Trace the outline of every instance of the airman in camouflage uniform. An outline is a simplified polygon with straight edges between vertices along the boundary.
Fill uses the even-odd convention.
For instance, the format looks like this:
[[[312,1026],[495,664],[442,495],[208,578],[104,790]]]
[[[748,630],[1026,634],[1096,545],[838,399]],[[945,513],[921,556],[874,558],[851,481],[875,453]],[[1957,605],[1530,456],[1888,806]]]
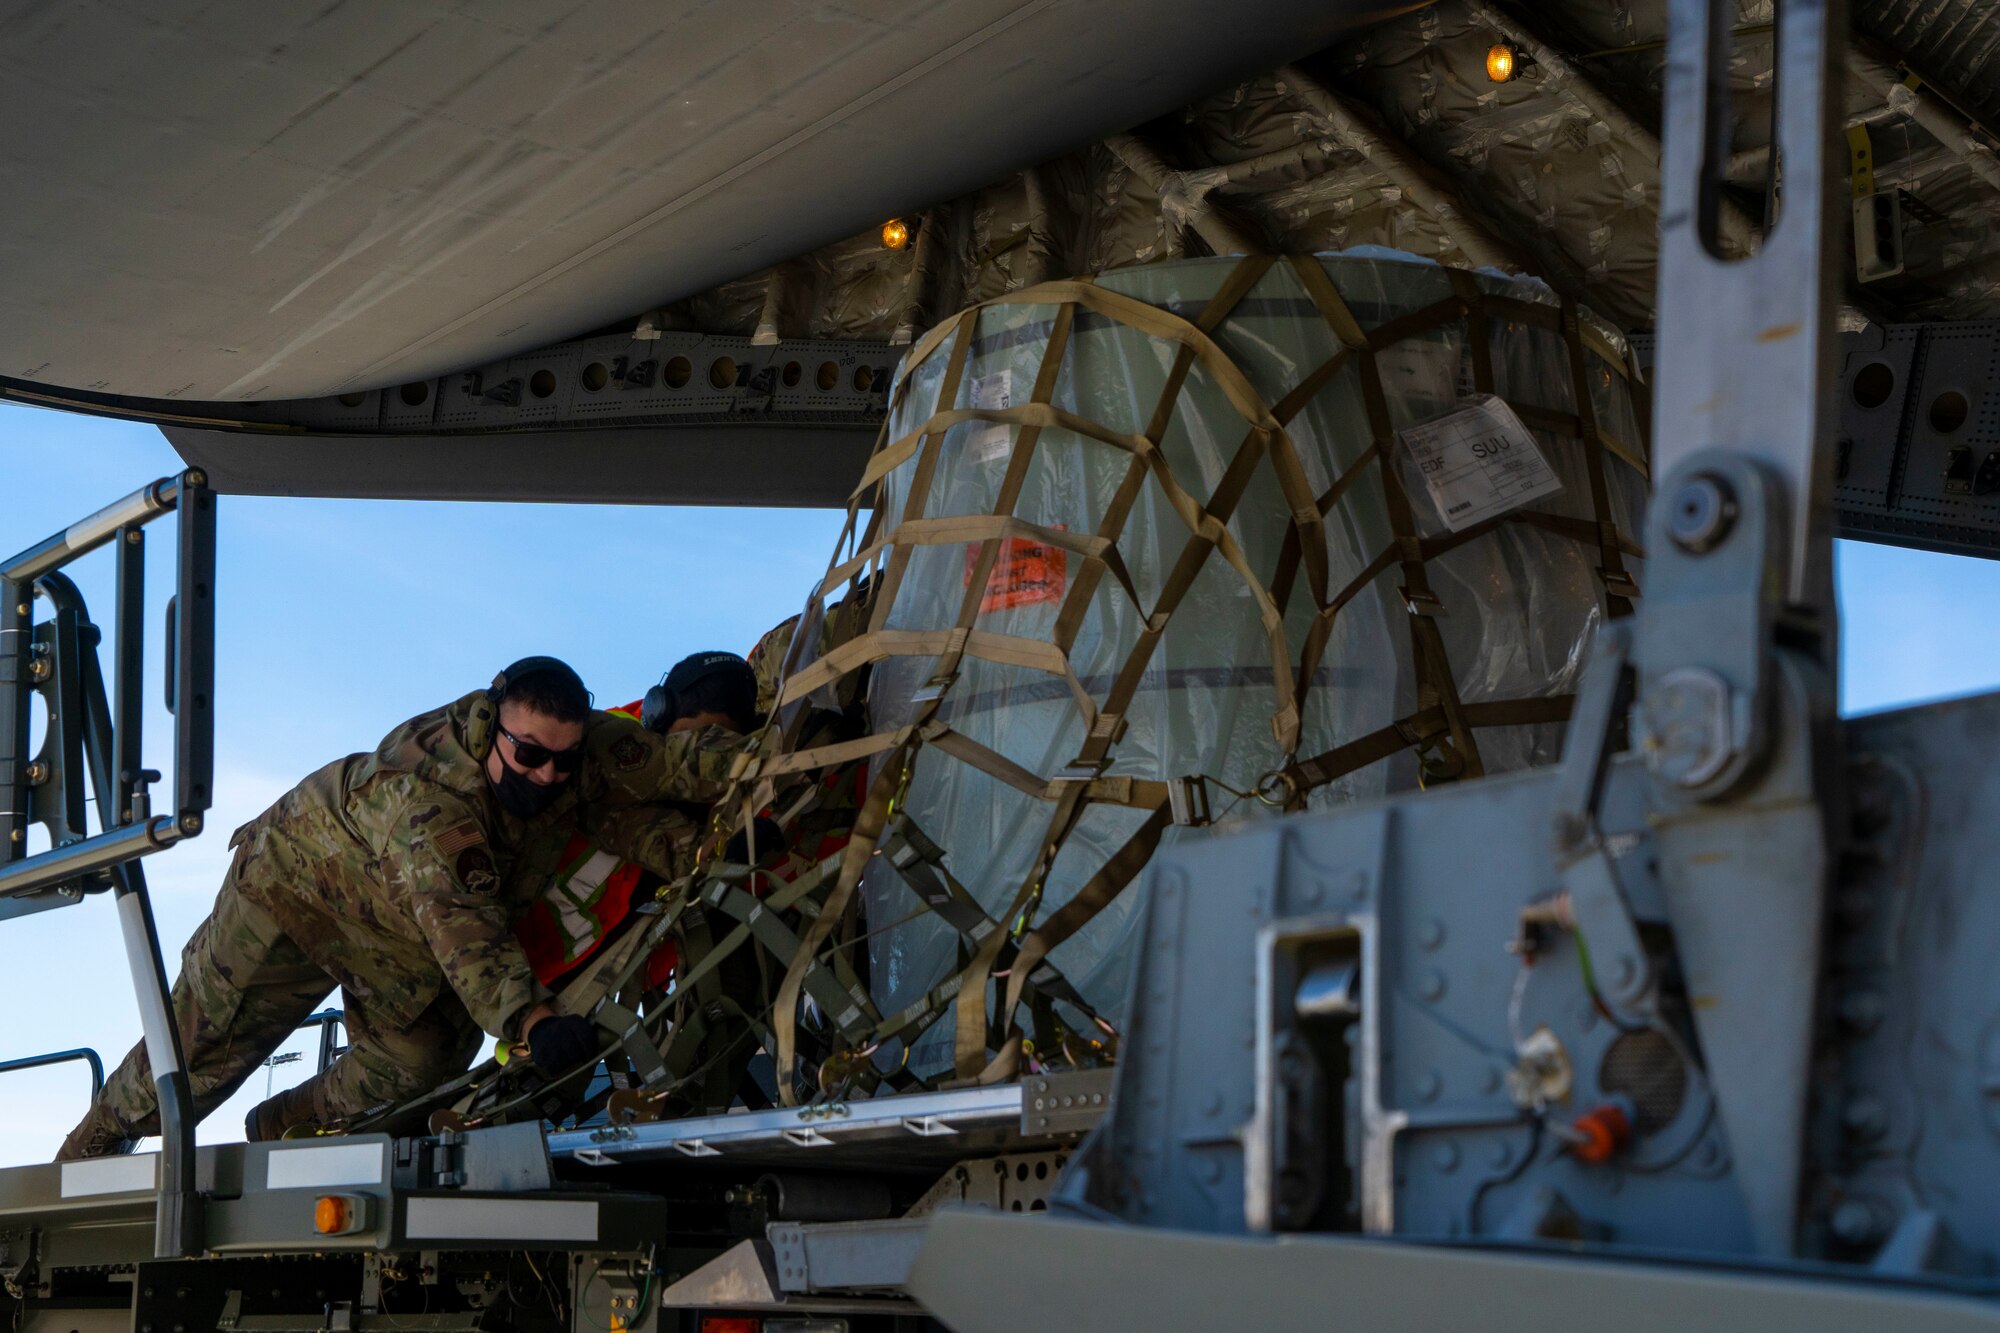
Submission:
[[[314,773],[230,839],[235,854],[211,915],[189,940],[172,997],[198,1118],[228,1098],[315,1008],[333,981],[343,989],[350,1050],[327,1071],[281,1097],[284,1122],[328,1125],[373,1106],[419,1093],[467,1067],[482,1030],[513,1041],[547,992],[536,980],[511,930],[521,906],[547,884],[569,836],[580,828],[625,858],[672,876],[684,861],[683,803],[712,801],[724,789],[740,740],[717,728],[658,737],[627,717],[593,711],[584,725],[579,771],[542,810],[524,819],[502,808],[487,774],[498,718],[489,691],[478,691],[394,729],[373,753],[348,756]],[[124,1150],[134,1138],[158,1132],[158,1105],[142,1042],[123,1061],[58,1156],[64,1159]],[[248,1128],[281,1132],[288,1124],[257,1119]]]

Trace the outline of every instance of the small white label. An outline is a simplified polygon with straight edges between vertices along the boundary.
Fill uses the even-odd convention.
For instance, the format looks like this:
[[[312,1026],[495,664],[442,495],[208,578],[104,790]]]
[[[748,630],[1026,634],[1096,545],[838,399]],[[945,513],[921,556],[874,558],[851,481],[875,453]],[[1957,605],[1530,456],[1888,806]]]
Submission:
[[[1531,433],[1502,399],[1488,395],[1453,413],[1398,433],[1416,461],[1438,513],[1451,531],[1458,532],[1538,498],[1562,491],[1562,486],[1539,449]]]
[[[267,1159],[266,1188],[319,1188],[381,1183],[386,1177],[388,1144],[381,1142],[278,1148],[271,1151]]]
[[[1375,354],[1376,368],[1386,396],[1412,414],[1444,410],[1458,399],[1459,370],[1464,360],[1453,345],[1424,339],[1412,339],[1390,345]]]
[[[598,1203],[587,1201],[519,1201],[488,1198],[415,1197],[408,1200],[405,1221],[406,1235],[411,1239],[558,1241],[598,1241]]]
[[[62,1163],[61,1169],[61,1197],[66,1199],[116,1193],[151,1192],[156,1190],[159,1153],[150,1153],[102,1157]]]
[[[968,458],[975,462],[984,462],[1007,456],[1012,449],[1013,427],[1000,423],[974,422],[970,429],[965,447]],[[1011,369],[1002,369],[987,375],[971,377],[969,406],[976,409],[997,410],[1012,406]]]

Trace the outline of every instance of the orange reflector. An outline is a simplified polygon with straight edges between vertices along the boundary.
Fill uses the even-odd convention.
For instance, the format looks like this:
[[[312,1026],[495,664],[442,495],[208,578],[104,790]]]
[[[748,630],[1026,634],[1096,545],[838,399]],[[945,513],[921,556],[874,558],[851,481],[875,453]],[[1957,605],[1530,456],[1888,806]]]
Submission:
[[[1504,42],[1492,46],[1487,53],[1485,63],[1487,75],[1492,82],[1501,83],[1512,80],[1516,74],[1517,62],[1516,53],[1512,47]]]
[[[701,1321],[701,1333],[761,1333],[762,1326],[760,1318],[738,1316],[704,1316]]]
[[[1622,1108],[1612,1104],[1606,1104],[1587,1112],[1572,1122],[1572,1128],[1582,1137],[1572,1145],[1572,1153],[1581,1161],[1592,1164],[1604,1163],[1629,1142],[1631,1137],[1630,1123]]]
[[[320,1196],[316,1201],[314,1212],[314,1225],[317,1232],[324,1235],[340,1235],[349,1228],[351,1217],[349,1200],[342,1195]]]

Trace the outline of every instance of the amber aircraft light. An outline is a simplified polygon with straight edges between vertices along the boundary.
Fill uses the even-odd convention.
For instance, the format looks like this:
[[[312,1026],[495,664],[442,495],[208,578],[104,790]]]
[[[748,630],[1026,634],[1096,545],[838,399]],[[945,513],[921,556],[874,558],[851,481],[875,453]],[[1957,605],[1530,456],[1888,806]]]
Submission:
[[[325,1236],[351,1235],[364,1230],[367,1224],[367,1207],[365,1198],[357,1195],[334,1194],[320,1196],[315,1200],[313,1220],[315,1232]]]

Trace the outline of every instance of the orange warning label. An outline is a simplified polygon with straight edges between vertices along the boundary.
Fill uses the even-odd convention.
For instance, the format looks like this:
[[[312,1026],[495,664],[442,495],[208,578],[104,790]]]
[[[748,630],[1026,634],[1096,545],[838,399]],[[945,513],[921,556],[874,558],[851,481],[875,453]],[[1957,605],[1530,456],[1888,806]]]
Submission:
[[[986,613],[1033,604],[1060,602],[1066,589],[1066,549],[1026,538],[1004,538],[987,580],[979,611]],[[973,542],[965,547],[963,586],[970,586],[978,565],[982,543]]]

